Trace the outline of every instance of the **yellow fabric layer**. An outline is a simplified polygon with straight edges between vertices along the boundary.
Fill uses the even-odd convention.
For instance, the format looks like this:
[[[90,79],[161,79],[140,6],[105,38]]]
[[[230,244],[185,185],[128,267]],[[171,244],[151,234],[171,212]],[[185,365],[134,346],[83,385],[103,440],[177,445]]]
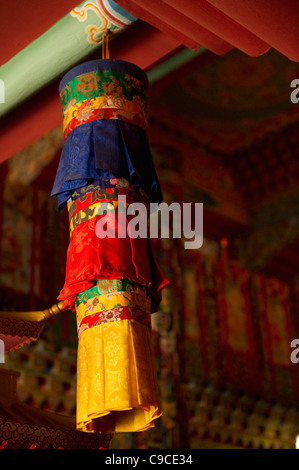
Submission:
[[[158,385],[152,345],[152,334],[151,329],[133,320],[121,320],[97,325],[82,332],[78,344],[77,375],[77,429],[86,432],[112,433],[117,432],[139,432],[154,426],[154,422],[162,413],[160,406]]]
[[[77,116],[81,118],[87,117],[90,111],[102,108],[110,108],[117,109],[125,113],[136,114],[140,116],[140,118],[146,120],[146,116],[145,112],[143,108],[143,103],[138,103],[135,101],[130,101],[119,97],[115,97],[111,95],[112,96],[103,96],[92,99],[87,99],[80,102],[69,108],[66,113],[63,120],[63,128],[65,128],[73,118]]]

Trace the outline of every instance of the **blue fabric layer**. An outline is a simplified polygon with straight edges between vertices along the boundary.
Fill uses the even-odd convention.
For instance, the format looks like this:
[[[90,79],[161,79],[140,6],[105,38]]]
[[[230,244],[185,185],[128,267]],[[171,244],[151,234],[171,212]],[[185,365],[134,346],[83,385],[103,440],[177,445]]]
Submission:
[[[126,61],[115,59],[102,59],[98,60],[94,60],[86,62],[74,67],[65,74],[62,79],[59,85],[59,94],[65,86],[74,78],[79,75],[87,73],[98,70],[107,70],[120,73],[127,74],[133,76],[144,84],[145,88],[149,87],[148,86],[148,78],[145,72],[140,68],[134,64]]]
[[[92,183],[100,178],[112,178],[116,176],[124,178],[137,188],[142,188],[148,196],[150,202],[160,203],[163,199],[158,179],[152,159],[145,131],[138,127],[124,121],[113,119],[89,121],[75,129],[66,137],[51,195],[58,198],[58,207],[60,211],[63,205],[71,195],[73,190]]]

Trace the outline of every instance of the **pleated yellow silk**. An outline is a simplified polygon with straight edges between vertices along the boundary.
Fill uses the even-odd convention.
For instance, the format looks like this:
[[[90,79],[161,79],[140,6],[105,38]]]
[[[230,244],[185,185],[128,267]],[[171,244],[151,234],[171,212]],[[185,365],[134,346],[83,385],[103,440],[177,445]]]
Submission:
[[[158,384],[152,344],[152,331],[149,325],[150,317],[150,304],[143,301],[141,296],[134,291],[130,293],[111,293],[107,295],[106,306],[111,308],[111,294],[114,299],[119,299],[117,309],[126,303],[120,300],[125,296],[130,299],[130,314],[132,318],[124,319],[129,313],[123,314],[121,319],[109,321],[103,317],[114,310],[103,310],[100,324],[98,303],[92,311],[86,311],[87,302],[81,303],[77,309],[77,317],[80,322],[84,318],[91,321],[91,326],[81,331],[78,343],[77,374],[77,429],[86,432],[100,432],[104,433],[125,432],[139,432],[153,426],[155,421],[162,413],[160,406]],[[147,312],[140,308],[140,304],[148,306]],[[87,315],[83,318],[83,309]],[[137,322],[134,317],[142,319]],[[146,312],[147,320],[143,319]],[[103,300],[102,294],[98,299]],[[97,317],[96,323],[92,322]]]
[[[161,415],[158,388],[151,342],[151,329],[133,320],[120,320],[113,322],[97,325],[82,332],[79,340],[77,378],[77,428],[82,431],[110,433],[115,432],[133,432],[142,431],[154,425],[154,420]]]

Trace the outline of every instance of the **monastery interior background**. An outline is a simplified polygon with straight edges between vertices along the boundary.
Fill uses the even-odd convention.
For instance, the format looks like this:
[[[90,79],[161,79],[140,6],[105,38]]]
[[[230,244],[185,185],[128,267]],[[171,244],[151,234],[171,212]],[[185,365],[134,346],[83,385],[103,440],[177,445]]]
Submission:
[[[149,136],[153,159],[166,203],[203,203],[203,245],[198,249],[184,249],[184,240],[172,237],[152,240],[162,270],[171,283],[163,290],[161,307],[152,317],[154,351],[163,413],[155,428],[139,433],[118,433],[111,437],[110,448],[117,449],[194,449],[211,448],[215,449],[294,448],[299,429],[299,364],[291,360],[291,342],[299,336],[299,159],[299,105],[291,101],[291,81],[299,76],[299,64],[272,48],[261,56],[251,57],[236,48],[220,56],[207,50],[149,85]],[[56,202],[50,195],[63,144],[62,126],[58,124],[0,164],[0,311],[41,311],[54,304],[64,281],[69,232],[67,211],[58,212]],[[44,411],[59,417],[50,426],[72,425],[76,412],[76,373],[77,335],[75,314],[70,310],[48,320],[36,339],[7,354],[0,370],[13,370],[16,384],[15,400],[35,409],[36,415],[26,416],[29,425],[42,425]],[[19,408],[9,415],[4,398],[0,403],[0,443],[8,440],[1,434],[5,422],[24,419]],[[0,317],[0,327],[11,335],[13,326]],[[92,436],[87,446],[100,447],[97,436]],[[111,40],[111,56],[117,50],[118,38]]]

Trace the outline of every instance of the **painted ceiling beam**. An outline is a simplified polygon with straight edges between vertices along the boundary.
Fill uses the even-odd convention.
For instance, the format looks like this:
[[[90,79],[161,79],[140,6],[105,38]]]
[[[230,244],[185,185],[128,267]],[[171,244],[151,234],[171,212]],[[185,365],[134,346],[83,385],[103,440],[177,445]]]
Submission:
[[[109,30],[114,34],[121,32],[136,21],[134,17],[121,8],[112,0],[88,0],[79,5],[50,28],[46,32],[31,43],[0,68],[0,78],[4,86],[4,103],[0,103],[0,118],[63,74],[99,47],[104,32]]]
[[[119,5],[136,17],[146,22],[177,39],[188,48],[195,50],[201,45],[215,54],[222,55],[234,48],[237,48],[249,56],[255,57],[264,54],[272,47],[293,61],[299,62],[299,51],[298,47],[299,35],[298,23],[299,9],[299,0],[200,0],[116,0]]]
[[[270,46],[231,18],[223,13],[208,2],[204,0],[198,1],[191,0],[183,2],[180,0],[164,0],[164,3],[191,19],[196,19],[197,23],[206,29],[233,46],[241,50],[250,56],[255,57],[265,53],[270,49]]]
[[[225,54],[233,48],[230,44],[202,26],[196,20],[196,18],[191,18],[164,2],[157,0],[145,1],[147,0],[117,0],[117,3],[138,18],[143,20],[151,24],[158,29],[177,39],[188,48],[197,51],[202,45],[217,55]]]
[[[207,0],[210,4],[253,33],[266,43],[270,45],[293,61],[299,62],[299,50],[298,46],[299,34],[298,22],[299,10],[299,4],[298,0],[290,0],[286,1],[278,0],[244,0],[240,1],[232,0]]]

